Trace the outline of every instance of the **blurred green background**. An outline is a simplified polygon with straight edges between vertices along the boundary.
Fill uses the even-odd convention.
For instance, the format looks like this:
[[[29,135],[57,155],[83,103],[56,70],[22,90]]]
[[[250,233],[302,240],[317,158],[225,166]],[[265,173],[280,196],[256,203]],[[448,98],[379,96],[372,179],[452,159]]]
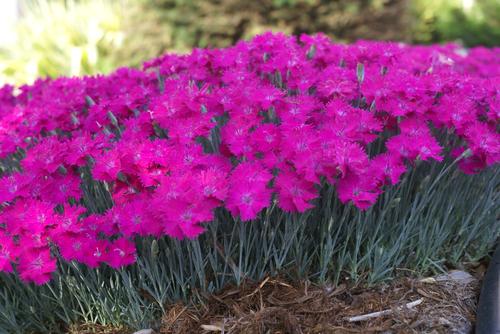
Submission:
[[[500,44],[500,0],[333,0],[208,0],[204,1],[184,0],[0,0],[0,84],[7,83],[19,84],[31,82],[38,77],[106,73],[119,66],[138,66],[141,62],[168,51],[187,52],[194,47],[219,47],[226,46],[268,30],[281,31],[292,34],[323,32],[340,42],[350,42],[360,39],[394,40],[412,43],[432,43],[448,41],[456,41],[468,47],[477,45],[494,46]]]

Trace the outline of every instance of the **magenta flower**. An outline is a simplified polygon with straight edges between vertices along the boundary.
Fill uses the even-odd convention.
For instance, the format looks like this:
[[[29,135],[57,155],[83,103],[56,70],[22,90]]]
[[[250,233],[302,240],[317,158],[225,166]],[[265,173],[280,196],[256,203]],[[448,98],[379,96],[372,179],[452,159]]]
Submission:
[[[71,173],[69,174],[63,175],[59,173],[55,173],[54,175],[48,177],[44,182],[43,192],[41,192],[41,196],[44,201],[50,202],[56,204],[62,204],[67,203],[68,199],[72,198],[78,200],[81,198],[82,194],[80,187],[81,180],[80,177]]]
[[[120,159],[120,155],[117,151],[112,149],[94,157],[96,162],[92,171],[93,177],[98,180],[109,181],[113,181],[117,179],[119,173],[122,169],[122,164]]]
[[[357,88],[357,81],[355,71],[351,69],[340,68],[336,64],[330,66],[326,68],[322,74],[325,79],[321,81],[318,86],[318,92],[322,95],[320,96],[328,98],[337,97],[344,98],[349,100],[355,97]]]
[[[14,173],[0,178],[0,203],[13,201],[17,196],[24,197],[28,197],[30,193],[29,188],[30,184],[33,180],[34,175],[27,173]]]
[[[50,255],[50,251],[47,249],[26,249],[20,256],[18,269],[21,279],[27,282],[33,282],[38,285],[41,285],[48,282],[51,278],[52,274],[56,269],[56,260]]]
[[[12,272],[13,268],[12,267],[12,262],[14,262],[15,258],[14,250],[15,246],[11,238],[4,234],[0,233],[0,272],[4,271],[5,272]]]
[[[71,234],[66,235],[62,235],[58,237],[57,242],[58,247],[61,255],[63,259],[67,261],[71,261],[75,260],[78,261],[82,261],[83,250],[89,242],[86,237],[76,234],[77,235]]]
[[[108,254],[109,252],[110,241],[106,240],[99,240],[88,238],[82,238],[81,240],[86,242],[82,243],[81,251],[78,256],[77,260],[83,263],[92,268],[96,268],[100,266],[100,264],[109,260]]]
[[[264,169],[257,163],[241,163],[232,172],[229,182],[229,193],[226,202],[226,206],[234,216],[238,216],[244,221],[255,219],[258,213],[263,209],[269,206],[272,192],[267,186],[272,178],[272,174]]]
[[[114,268],[118,268],[132,264],[136,261],[136,251],[134,243],[127,239],[121,238],[114,241],[109,244],[109,253],[106,261],[110,266]]]
[[[373,171],[376,176],[383,184],[388,183],[392,185],[396,185],[399,181],[400,177],[407,169],[402,160],[402,158],[396,155],[392,155],[387,153],[383,153],[375,157],[371,162],[371,168],[373,168]]]
[[[468,128],[465,135],[469,142],[470,147],[475,154],[480,155],[484,155],[486,164],[486,166],[489,166],[500,160],[500,134],[483,123],[476,122]]]
[[[278,176],[276,180],[276,188],[278,195],[278,199],[279,207],[285,211],[290,212],[303,212],[313,207],[310,201],[318,197],[318,192],[315,188],[313,183],[303,179],[293,171],[289,170],[287,171],[282,171]]]
[[[273,124],[268,123],[259,126],[256,130],[252,132],[249,138],[254,152],[264,152],[275,151],[279,148],[280,144],[280,136],[279,127]]]
[[[64,162],[67,152],[67,143],[58,141],[56,137],[48,137],[35,146],[27,152],[26,158],[22,160],[22,167],[26,170],[32,171],[54,173]]]
[[[179,238],[185,238],[183,237],[193,238],[202,233],[204,230],[200,223],[208,222],[213,220],[213,211],[215,207],[213,202],[208,201],[194,205],[192,204],[186,199],[177,198],[166,202],[164,207],[158,208],[157,217],[163,221],[163,230],[168,235]]]
[[[219,200],[224,201],[227,197],[228,189],[227,172],[221,169],[215,168],[211,168],[209,169],[200,171],[199,175],[200,183],[203,193],[205,197]]]
[[[149,199],[141,196],[130,202],[123,205],[116,210],[119,212],[114,215],[114,219],[116,219],[116,223],[119,227],[120,232],[125,236],[130,238],[139,235],[145,236],[149,235],[160,236],[162,231],[162,227],[155,223],[155,220],[148,205]]]
[[[354,174],[350,174],[339,180],[337,184],[337,190],[339,198],[343,203],[351,201],[360,209],[365,210],[374,204],[380,192],[377,188],[374,181],[368,176],[359,176]]]
[[[97,155],[96,148],[98,145],[98,140],[92,139],[91,135],[87,133],[83,133],[76,137],[71,140],[68,144],[68,148],[67,155],[65,158],[65,162],[69,165],[83,166],[86,165],[88,156]]]

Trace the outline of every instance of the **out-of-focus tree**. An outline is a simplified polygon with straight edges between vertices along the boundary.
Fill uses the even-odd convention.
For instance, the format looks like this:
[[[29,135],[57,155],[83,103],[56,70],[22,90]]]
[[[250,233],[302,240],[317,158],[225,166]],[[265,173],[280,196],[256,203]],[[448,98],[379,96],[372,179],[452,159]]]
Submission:
[[[15,34],[8,44],[0,46],[0,82],[23,83],[33,81],[36,77],[106,73],[119,66],[139,66],[144,61],[168,51],[175,52],[187,52],[194,47],[224,47],[268,30],[293,34],[324,32],[337,41],[350,42],[360,39],[394,40],[407,42],[430,43],[459,39],[465,46],[482,45],[491,46],[500,44],[500,1],[495,0],[251,0],[20,0],[21,17],[15,28]]]
[[[0,46],[0,82],[21,83],[30,82],[39,77],[66,75],[77,75],[110,72],[116,65],[113,52],[122,45],[124,37],[122,29],[124,1],[112,0],[71,0],[61,1],[39,0],[26,0],[19,3],[21,16],[15,27],[15,37],[10,43]]]
[[[254,0],[206,0],[202,1],[188,0],[25,0],[21,2],[21,19],[16,26],[16,41],[0,48],[0,82],[24,83],[33,81],[36,77],[105,73],[118,66],[138,66],[144,61],[168,51],[177,52],[187,52],[194,47],[224,47],[268,30],[281,31],[292,34],[324,32],[341,41],[350,41],[358,38],[408,40],[408,32],[405,13],[407,0]]]
[[[448,41],[458,41],[469,47],[477,45],[492,46],[496,46],[500,45],[500,1],[496,0],[415,0],[414,7],[415,19],[413,23],[412,41],[422,43],[426,43]]]
[[[202,47],[209,45],[217,46],[231,44],[241,38],[251,38],[254,34],[271,29],[288,32],[294,34],[324,32],[339,40],[350,41],[356,39],[392,39],[403,40],[408,37],[405,11],[408,1],[404,0],[258,0],[254,1],[236,0],[208,0],[204,1],[184,0],[154,0],[147,3],[154,5],[160,12],[164,12],[166,21],[171,22],[180,30],[184,30],[193,36],[190,42]]]

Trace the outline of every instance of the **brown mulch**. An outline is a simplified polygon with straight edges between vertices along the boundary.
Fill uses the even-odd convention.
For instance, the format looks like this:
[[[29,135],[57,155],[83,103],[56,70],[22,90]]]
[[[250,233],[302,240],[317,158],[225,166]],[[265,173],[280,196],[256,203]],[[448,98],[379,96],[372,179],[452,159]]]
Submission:
[[[426,283],[418,280],[405,278],[371,288],[347,288],[345,284],[337,287],[321,287],[306,283],[294,284],[275,278],[267,278],[259,283],[247,284],[238,288],[229,288],[216,295],[208,296],[208,301],[203,305],[187,307],[181,304],[172,305],[169,311],[163,318],[160,333],[164,334],[171,333],[288,333],[292,334],[307,333],[468,333],[472,331],[479,288],[478,279],[466,284],[454,281]],[[358,322],[350,322],[347,318],[390,309],[390,314]],[[410,309],[403,307],[408,303],[420,300],[421,304]]]
[[[469,281],[452,280],[438,281],[432,278],[423,279],[401,278],[369,288],[342,284],[336,287],[315,285],[308,282],[295,283],[279,278],[267,278],[257,283],[247,282],[239,287],[229,287],[217,294],[204,296],[205,302],[198,305],[186,305],[179,303],[170,305],[162,319],[160,328],[153,332],[162,334],[203,333],[274,334],[339,333],[472,333],[481,280],[485,269],[483,265],[471,270],[472,275]],[[116,328],[94,325],[78,325],[68,331],[72,334],[129,334],[133,332],[124,328]],[[350,317],[358,316],[381,311],[387,311],[382,315],[356,322],[349,321]],[[417,301],[419,305],[406,309],[407,304]]]

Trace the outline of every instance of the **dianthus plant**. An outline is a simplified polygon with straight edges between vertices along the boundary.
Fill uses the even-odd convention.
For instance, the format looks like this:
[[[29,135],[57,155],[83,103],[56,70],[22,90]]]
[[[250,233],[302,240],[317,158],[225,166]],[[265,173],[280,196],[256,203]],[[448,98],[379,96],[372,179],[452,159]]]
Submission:
[[[17,272],[24,281],[44,284],[56,268],[56,254],[66,261],[77,261],[93,268],[104,264],[117,268],[133,263],[136,258],[134,237],[141,236],[196,238],[214,218],[214,210],[221,207],[243,221],[256,220],[263,209],[275,205],[288,213],[302,213],[316,205],[321,187],[333,187],[342,203],[351,202],[361,210],[369,209],[387,187],[397,186],[402,174],[421,161],[456,160],[464,173],[476,173],[500,161],[500,137],[498,131],[500,112],[500,49],[476,48],[462,51],[457,45],[414,46],[385,42],[359,42],[352,45],[335,44],[323,35],[293,37],[267,33],[225,49],[197,49],[187,56],[167,55],[146,63],[141,70],[122,68],[107,76],[47,79],[16,88],[7,85],[0,89],[0,153],[3,163],[0,185],[0,271]]]

